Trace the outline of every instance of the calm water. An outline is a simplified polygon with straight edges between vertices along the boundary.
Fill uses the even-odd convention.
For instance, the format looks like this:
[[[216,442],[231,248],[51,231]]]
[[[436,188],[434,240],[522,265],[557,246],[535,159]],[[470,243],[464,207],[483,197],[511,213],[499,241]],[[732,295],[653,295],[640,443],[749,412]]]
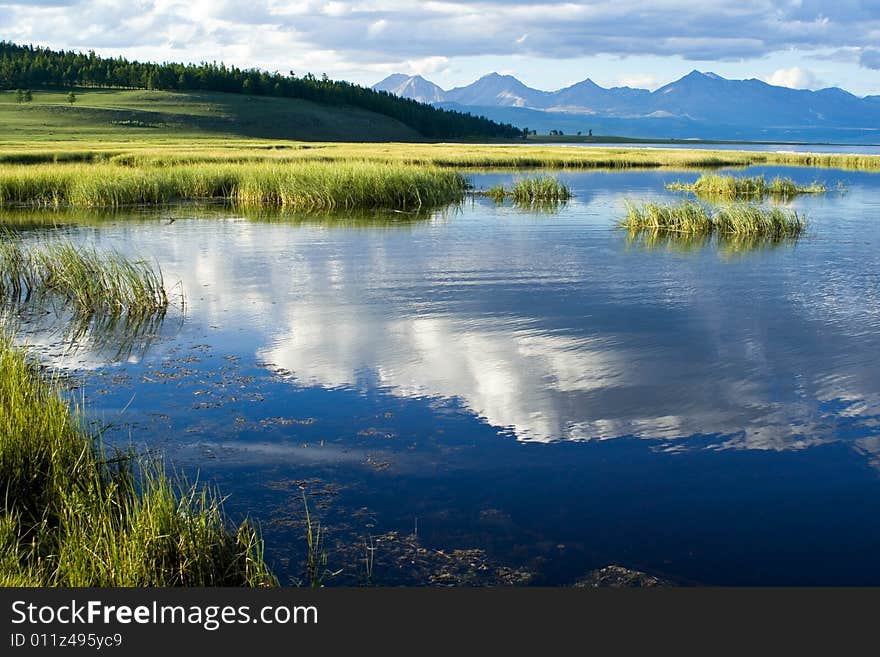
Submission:
[[[847,144],[794,144],[726,143],[717,144],[709,143],[674,143],[670,144],[640,143],[635,142],[622,144],[610,143],[571,143],[567,144],[530,142],[529,145],[577,148],[602,148],[663,149],[698,149],[752,151],[762,151],[794,153],[837,153],[860,154],[880,154],[880,145],[876,144],[855,145]]]
[[[155,336],[118,352],[118,338],[84,337],[74,351],[59,345],[59,334],[29,330],[27,339],[47,361],[71,370],[96,420],[110,425],[109,439],[162,450],[176,467],[222,486],[230,513],[258,518],[281,579],[293,583],[303,572],[302,493],[327,529],[328,568],[343,571],[327,583],[354,584],[366,578],[364,541],[375,548],[375,583],[495,583],[568,584],[610,562],[698,584],[880,584],[880,175],[827,170],[755,168],[741,173],[785,174],[803,182],[822,179],[833,192],[793,203],[811,219],[808,234],[795,243],[767,245],[633,241],[613,227],[627,199],[670,198],[663,184],[697,175],[659,172],[561,174],[577,197],[556,213],[527,211],[481,199],[423,217],[394,214],[324,221],[242,217],[230,211],[186,207],[84,220],[52,231],[79,242],[156,258],[169,281],[180,281],[186,297],[185,316],[172,312]],[[510,178],[510,174],[472,176],[479,187]],[[45,239],[46,231],[32,231],[27,239]]]

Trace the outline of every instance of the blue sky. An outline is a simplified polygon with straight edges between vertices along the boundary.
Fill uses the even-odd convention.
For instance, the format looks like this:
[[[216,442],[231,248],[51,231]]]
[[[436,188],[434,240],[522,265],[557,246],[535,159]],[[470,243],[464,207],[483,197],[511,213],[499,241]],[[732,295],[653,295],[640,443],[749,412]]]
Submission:
[[[273,70],[322,73],[368,85],[393,72],[422,75],[447,88],[468,83],[491,70],[513,74],[530,86],[550,91],[589,77],[603,86],[626,85],[654,88],[678,78],[695,68],[733,78],[757,78],[797,88],[843,87],[859,95],[880,94],[880,0],[699,0],[549,2],[511,0],[402,2],[395,0],[333,1],[289,0],[95,0],[37,0],[13,3],[0,0],[0,38],[68,49],[94,49],[101,54],[162,61],[218,61]]]

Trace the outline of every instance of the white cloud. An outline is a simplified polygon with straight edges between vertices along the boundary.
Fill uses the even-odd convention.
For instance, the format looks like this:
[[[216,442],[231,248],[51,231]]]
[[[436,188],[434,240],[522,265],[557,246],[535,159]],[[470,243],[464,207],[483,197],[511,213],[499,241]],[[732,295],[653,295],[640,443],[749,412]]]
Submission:
[[[765,81],[772,85],[781,86],[796,89],[813,89],[819,86],[816,77],[811,71],[796,66],[789,68],[781,68],[774,71],[771,75],[766,77]]]
[[[368,35],[371,37],[376,37],[380,35],[385,31],[388,26],[388,21],[384,19],[380,19],[370,24],[367,30]]]
[[[449,58],[441,56],[435,56],[406,61],[406,69],[413,74],[422,75],[426,75],[443,71],[449,67]]]
[[[35,2],[0,0],[5,39],[68,49],[95,49],[103,54],[177,61],[222,60],[238,66],[256,66],[270,70],[312,72],[362,80],[365,71],[387,70],[392,63],[496,57],[575,61],[579,58],[643,56],[680,60],[739,62],[778,54],[797,64],[798,58],[831,49],[854,52],[852,64],[871,68],[879,64],[875,45],[880,31],[880,9],[866,2],[815,0],[796,3],[771,3],[765,0],[719,0],[709,4],[692,0],[661,0],[649,3],[631,0],[538,3],[534,0],[484,0],[478,3],[449,0],[414,3],[397,0],[297,0],[255,0],[246,4],[229,0],[181,2],[177,0],[42,0]],[[634,74],[621,83],[652,87],[652,81]],[[779,81],[794,85],[809,85],[811,80],[789,75]],[[321,69],[310,68],[320,59]]]
[[[660,81],[655,75],[647,74],[638,74],[622,75],[616,79],[617,86],[625,86],[644,89],[655,89],[661,85]]]

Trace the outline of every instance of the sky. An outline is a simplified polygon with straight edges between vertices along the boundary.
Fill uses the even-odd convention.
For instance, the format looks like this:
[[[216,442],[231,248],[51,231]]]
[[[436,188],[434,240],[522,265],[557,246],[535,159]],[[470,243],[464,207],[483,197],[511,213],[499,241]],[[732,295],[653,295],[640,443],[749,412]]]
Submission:
[[[880,94],[880,0],[625,0],[547,3],[515,0],[401,2],[397,0],[332,1],[290,0],[33,0],[26,2],[0,0],[0,39],[64,49],[93,50],[100,54],[152,61],[219,62],[301,75],[309,71],[370,86],[391,73],[420,74],[445,88],[464,85],[491,71],[512,74],[534,89],[554,90],[588,78],[604,86],[626,85],[654,89],[697,69],[739,79],[752,77],[797,89],[839,86],[859,95]]]

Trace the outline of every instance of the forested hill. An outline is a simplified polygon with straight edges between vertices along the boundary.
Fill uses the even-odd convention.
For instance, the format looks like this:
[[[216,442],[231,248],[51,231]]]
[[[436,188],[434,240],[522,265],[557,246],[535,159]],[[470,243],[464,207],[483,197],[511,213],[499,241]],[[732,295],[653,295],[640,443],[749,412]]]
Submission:
[[[40,47],[26,46],[0,41],[0,89],[47,87],[80,87],[165,90],[174,91],[210,91],[301,99],[335,107],[349,106],[363,109],[393,118],[410,127],[426,138],[515,138],[524,135],[520,129],[462,112],[441,109],[343,81],[332,80],[326,77],[285,75],[252,69],[242,69],[215,63],[189,64],[167,63],[145,63],[119,58],[102,58],[91,52],[56,51]]]

